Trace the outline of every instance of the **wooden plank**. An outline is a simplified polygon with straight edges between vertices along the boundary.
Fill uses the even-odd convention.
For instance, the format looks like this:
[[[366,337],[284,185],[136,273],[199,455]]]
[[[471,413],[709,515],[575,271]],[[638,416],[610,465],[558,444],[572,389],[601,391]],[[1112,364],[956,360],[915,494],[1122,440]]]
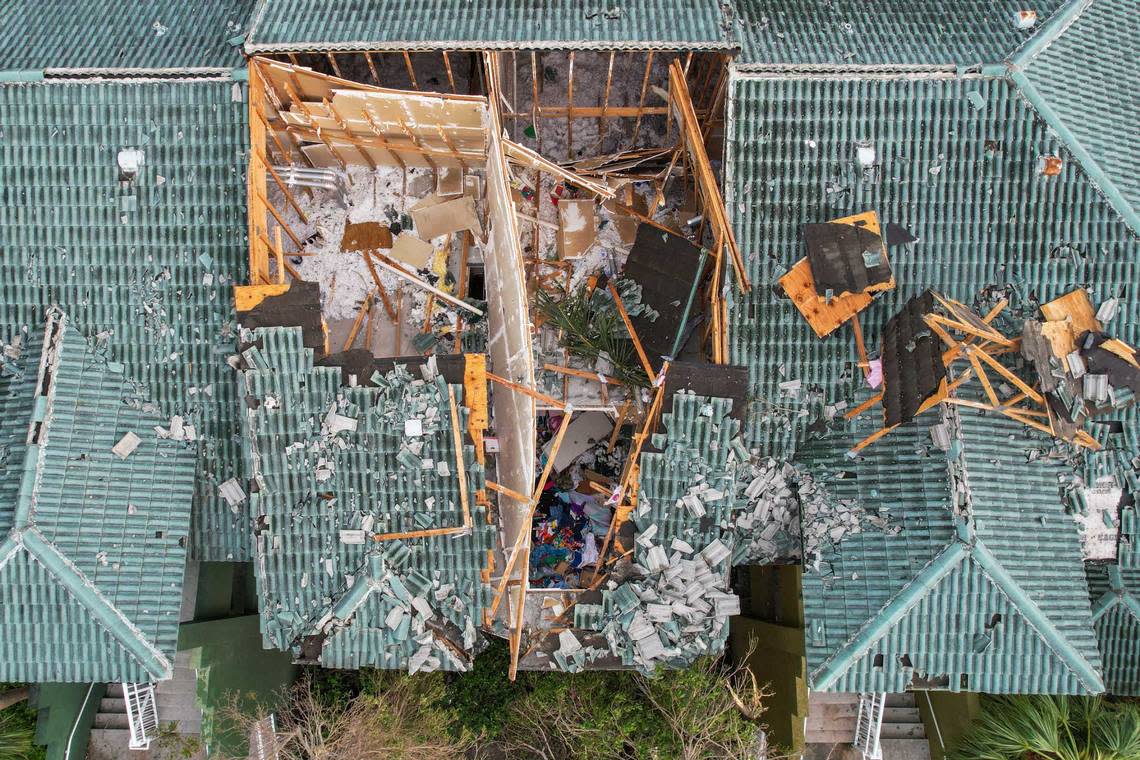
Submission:
[[[984,352],[972,349],[970,354],[975,354],[983,361],[990,366],[1012,384],[1034,401],[1040,404],[1046,403],[1043,397],[1035,390],[1025,383],[1022,379]]]
[[[484,315],[481,310],[433,286],[407,271],[397,263],[378,251],[363,251],[362,254],[366,260],[374,258],[375,264],[417,286],[454,306],[465,309],[479,316]]]
[[[1082,288],[1077,288],[1064,295],[1042,305],[1041,310],[1046,319],[1052,321],[1058,321],[1071,320],[1074,337],[1086,331],[1103,331],[1103,327],[1096,317],[1087,291]]]
[[[817,295],[807,257],[799,260],[778,282],[819,338],[826,337],[869,305],[873,299],[871,295],[863,293],[848,293],[834,297],[829,301]]]
[[[633,342],[637,354],[649,381],[652,382],[655,376],[653,367],[648,358],[616,288],[612,282],[608,286],[612,297],[620,315]]]

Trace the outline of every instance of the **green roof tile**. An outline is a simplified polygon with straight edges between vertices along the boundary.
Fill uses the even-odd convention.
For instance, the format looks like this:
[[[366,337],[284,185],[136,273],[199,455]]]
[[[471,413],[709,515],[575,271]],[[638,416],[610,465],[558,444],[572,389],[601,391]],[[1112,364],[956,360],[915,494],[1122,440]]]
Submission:
[[[20,359],[22,373],[43,379],[25,390],[34,395],[31,414],[19,419],[4,417],[3,438],[13,440],[20,431],[26,440],[18,468],[31,476],[22,478],[8,539],[0,547],[0,679],[8,681],[140,681],[170,677],[177,636],[195,472],[195,453],[182,442],[158,437],[153,428],[164,420],[146,410],[133,385],[97,348],[55,316],[49,324],[46,341],[30,341]],[[122,459],[111,450],[129,432],[140,438],[136,450]]]
[[[0,7],[0,71],[79,70],[101,71],[162,70],[177,72],[229,70],[242,64],[241,43],[254,0],[165,0],[114,2],[86,0],[11,0]]]
[[[1088,578],[1094,625],[1104,665],[1106,687],[1109,692],[1117,695],[1140,696],[1140,570],[1101,565],[1089,565]]]
[[[874,208],[882,221],[899,224],[918,238],[917,242],[889,249],[898,285],[860,315],[869,348],[876,349],[884,322],[908,299],[930,286],[968,303],[986,286],[1005,288],[1014,312],[1031,313],[1035,304],[1088,284],[1097,303],[1140,279],[1140,242],[1064,147],[1006,80],[827,77],[772,78],[742,75],[732,82],[728,130],[726,200],[754,288],[747,296],[732,295],[729,323],[730,362],[751,366],[753,385],[745,434],[750,444],[775,457],[788,457],[819,403],[852,402],[862,380],[854,366],[854,344],[847,327],[820,341],[788,299],[773,290],[779,277],[804,255],[800,226]],[[1140,299],[1127,298],[1110,329],[1134,345],[1140,335]],[[1037,158],[1046,153],[1066,158],[1061,176],[1046,178],[1036,172]],[[877,166],[865,172],[855,159],[855,141],[868,141],[876,150]],[[787,380],[803,381],[797,396],[779,387]]]
[[[1140,142],[1135,139],[1140,116],[1140,19],[1134,3],[1127,0],[1086,0],[1075,4],[1079,16],[1066,18],[1042,49],[1034,46],[1012,60],[1017,70],[1025,70],[1014,75],[1026,96],[1081,160],[1125,219],[1140,233]]]
[[[257,329],[250,336],[256,345],[242,354],[262,368],[242,372],[245,399],[254,406],[245,414],[247,477],[258,485],[249,502],[257,524],[256,565],[264,643],[331,667],[417,668],[417,660],[435,658],[427,666],[459,670],[464,666],[433,638],[432,626],[440,626],[457,646],[472,652],[482,609],[490,603],[490,586],[480,578],[495,537],[484,507],[474,504],[473,493],[484,482],[471,446],[464,446],[473,525],[467,534],[374,542],[372,535],[461,526],[463,522],[447,391],[442,379],[429,384],[402,369],[378,378],[381,387],[341,387],[340,367],[314,367],[312,351],[303,347],[300,328]],[[407,449],[404,420],[421,419],[424,432],[419,453]],[[355,421],[355,430],[332,431],[329,415],[334,406],[337,414]],[[430,619],[410,605],[416,596],[432,608]],[[342,540],[342,531],[362,531],[354,542]],[[452,386],[458,404],[462,404],[462,387]],[[467,411],[460,406],[461,426]]]
[[[657,49],[726,48],[733,46],[726,33],[721,5],[717,0],[641,0],[619,4],[584,4],[567,0],[544,0],[526,3],[509,0],[475,3],[465,0],[380,0],[363,4],[349,0],[263,0],[254,14],[248,50],[252,52],[280,50],[491,48],[500,47],[549,48],[653,48]]]
[[[234,374],[224,361],[233,348],[232,283],[244,281],[246,212],[244,178],[247,109],[241,84],[226,81],[0,85],[0,222],[0,325],[40,326],[45,308],[56,303],[66,310],[78,331],[97,340],[112,359],[123,363],[126,376],[143,384],[168,427],[172,415],[183,415],[201,437],[192,552],[203,560],[241,560],[249,557],[248,519],[231,511],[217,493],[218,485],[235,475],[239,464]],[[145,158],[137,179],[128,189],[120,186],[117,151],[131,147],[141,149]]]
[[[844,451],[878,424],[862,416],[804,447],[802,458],[813,465],[813,483],[838,507],[886,517],[884,529],[864,525],[863,531],[820,543],[817,555],[805,557],[803,588],[809,678],[816,689],[844,691],[899,691],[923,686],[1000,693],[1097,693],[1103,690],[1098,652],[1086,596],[1077,525],[1064,510],[1057,481],[1059,466],[1042,457],[1026,463],[1026,450],[1048,444],[1017,422],[967,411],[942,413],[954,441],[950,454],[935,448],[927,430],[941,418],[932,414],[900,428],[849,462]],[[812,513],[810,498],[804,512],[804,534],[810,534],[812,520],[836,524],[836,512]],[[1016,484],[1008,476],[1016,465]]]
[[[873,4],[852,0],[783,0],[776,2],[737,0],[733,30],[742,47],[739,63],[744,66],[805,66],[910,68],[919,67],[967,67],[1000,62],[1039,29],[1043,21],[1064,4],[1066,0],[1046,0],[1028,5],[1018,0],[877,0]],[[1036,10],[1039,23],[1024,31],[1015,25],[1015,12],[1029,9]]]

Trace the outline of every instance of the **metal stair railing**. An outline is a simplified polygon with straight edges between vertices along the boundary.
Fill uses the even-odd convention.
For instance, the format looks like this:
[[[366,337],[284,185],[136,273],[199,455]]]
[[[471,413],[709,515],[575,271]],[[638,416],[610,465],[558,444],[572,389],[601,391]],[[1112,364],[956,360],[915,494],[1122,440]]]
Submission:
[[[861,751],[865,760],[881,760],[882,754],[880,743],[880,736],[885,706],[886,693],[870,692],[860,692],[859,697],[859,706],[854,743],[855,748]]]
[[[136,684],[123,682],[122,684],[129,730],[129,749],[134,750],[148,749],[152,740],[158,737],[159,725],[154,687],[153,683]]]

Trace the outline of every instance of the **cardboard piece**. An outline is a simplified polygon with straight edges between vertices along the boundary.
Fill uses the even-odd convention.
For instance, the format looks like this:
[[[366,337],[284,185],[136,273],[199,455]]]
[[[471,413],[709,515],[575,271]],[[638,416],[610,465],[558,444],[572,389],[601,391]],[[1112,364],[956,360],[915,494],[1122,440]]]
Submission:
[[[356,251],[386,249],[392,247],[393,241],[390,229],[386,225],[373,221],[368,221],[357,223],[346,223],[340,248],[344,251]]]
[[[594,243],[597,231],[593,200],[571,200],[563,199],[558,202],[559,218],[558,251],[561,259],[574,259],[583,255]]]
[[[613,428],[613,421],[604,412],[585,412],[574,415],[554,459],[553,469],[556,473],[563,471],[575,460],[598,442],[607,440]],[[551,439],[543,449],[544,456],[549,456],[555,439]]]
[[[464,174],[462,169],[453,167],[444,167],[439,170],[437,179],[436,192],[439,196],[454,196],[463,194],[464,190]]]
[[[455,199],[426,205],[423,201],[410,211],[414,224],[414,232],[423,240],[431,240],[453,232],[468,229],[472,230],[478,237],[482,238],[482,229],[476,211],[474,202],[471,197],[465,195]]]
[[[397,236],[388,255],[394,260],[411,265],[416,269],[421,269],[427,267],[435,250],[433,245],[420,239],[414,235],[405,233]]]

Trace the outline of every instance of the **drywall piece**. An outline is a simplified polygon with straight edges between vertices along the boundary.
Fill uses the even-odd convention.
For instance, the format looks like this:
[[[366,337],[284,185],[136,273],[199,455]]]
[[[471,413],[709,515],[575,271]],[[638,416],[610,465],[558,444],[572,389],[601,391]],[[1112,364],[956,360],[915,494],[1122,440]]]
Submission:
[[[395,240],[389,253],[390,257],[399,262],[408,264],[417,269],[427,268],[435,249],[431,244],[420,239],[413,234],[401,233]]]
[[[392,234],[388,226],[375,221],[367,221],[358,223],[346,223],[340,247],[344,251],[353,251],[374,250],[391,248],[393,244]]]
[[[605,412],[585,412],[574,416],[554,458],[554,472],[562,472],[576,459],[591,448],[599,441],[606,441],[613,428],[613,422]],[[551,439],[543,449],[544,456],[549,456],[553,443]]]
[[[581,257],[594,243],[597,229],[593,201],[588,199],[571,200],[563,199],[558,202],[559,221],[558,250],[561,259],[575,259]]]
[[[236,507],[246,500],[246,495],[237,478],[232,478],[220,484],[218,488],[219,494],[228,504],[232,508]]]
[[[112,452],[121,459],[126,459],[140,445],[141,441],[138,435],[131,431],[127,431],[122,437],[112,448]]]
[[[436,194],[443,197],[459,195],[464,194],[464,174],[462,168],[446,167],[439,170],[436,185]]]
[[[487,281],[497,285],[488,292],[488,351],[491,372],[531,389],[535,388],[530,316],[518,226],[510,196],[509,175],[502,140],[502,126],[494,109],[489,109],[488,152],[486,175],[486,199],[490,230],[484,257]],[[495,386],[492,401],[499,450],[496,457],[498,482],[519,494],[529,494],[534,486],[536,403],[532,397]],[[528,503],[499,493],[498,500],[502,533],[508,547],[529,532]],[[525,578],[524,562],[519,562],[513,574],[515,578]]]
[[[467,195],[456,199],[425,206],[421,203],[411,210],[415,234],[423,240],[432,240],[450,233],[466,230],[471,230],[478,237],[482,238],[482,230],[473,199]]]

